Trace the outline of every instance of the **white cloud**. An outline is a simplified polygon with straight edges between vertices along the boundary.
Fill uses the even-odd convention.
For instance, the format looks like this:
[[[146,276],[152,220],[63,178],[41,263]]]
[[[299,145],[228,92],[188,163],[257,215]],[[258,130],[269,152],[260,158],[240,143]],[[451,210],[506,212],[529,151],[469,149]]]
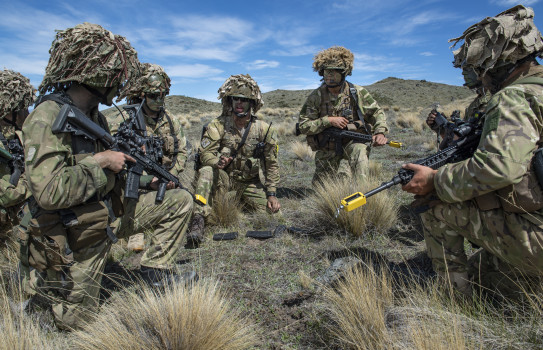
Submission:
[[[268,68],[274,68],[278,67],[280,63],[278,61],[260,60],[256,60],[252,62],[247,64],[246,64],[245,68],[249,70],[256,70]]]
[[[195,78],[212,78],[219,74],[223,72],[221,69],[215,68],[207,65],[201,64],[179,64],[181,65],[176,65],[164,67],[165,71],[172,77]]]
[[[491,0],[490,2],[501,6],[508,7],[512,7],[518,4],[523,4],[521,5],[529,6],[535,4],[539,2],[539,0]]]
[[[435,56],[435,53],[426,51],[425,52],[421,52],[420,55],[423,56],[429,57],[434,56]]]

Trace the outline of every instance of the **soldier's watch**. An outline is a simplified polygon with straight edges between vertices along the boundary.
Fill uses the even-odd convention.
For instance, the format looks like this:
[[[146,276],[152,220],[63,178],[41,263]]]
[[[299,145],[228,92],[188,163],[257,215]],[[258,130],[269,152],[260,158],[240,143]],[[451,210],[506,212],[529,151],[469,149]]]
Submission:
[[[276,192],[266,192],[266,197],[272,197],[270,196],[276,197]]]

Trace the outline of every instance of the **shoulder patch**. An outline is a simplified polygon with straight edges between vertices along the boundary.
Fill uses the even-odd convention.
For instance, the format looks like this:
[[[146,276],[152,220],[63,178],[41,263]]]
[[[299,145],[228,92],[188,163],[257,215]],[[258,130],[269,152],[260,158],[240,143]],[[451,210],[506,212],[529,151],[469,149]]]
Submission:
[[[211,142],[209,138],[205,137],[203,139],[202,137],[201,143],[201,147],[205,149],[206,148],[210,145]]]
[[[498,126],[499,120],[499,114],[496,110],[502,97],[498,95],[491,98],[487,105],[485,112],[485,119],[483,129],[482,137],[488,135],[488,133],[496,130]]]
[[[36,145],[31,145],[29,148],[25,158],[25,163],[29,164],[33,163],[35,157],[38,151],[40,146],[39,144],[34,144]]]

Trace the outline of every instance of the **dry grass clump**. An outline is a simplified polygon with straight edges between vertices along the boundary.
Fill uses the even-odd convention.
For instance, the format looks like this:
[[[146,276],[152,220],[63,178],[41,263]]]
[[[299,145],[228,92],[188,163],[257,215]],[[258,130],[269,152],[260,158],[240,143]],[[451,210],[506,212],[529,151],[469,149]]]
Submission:
[[[305,142],[296,141],[291,144],[290,148],[296,157],[300,160],[305,161],[309,161],[314,159],[315,157],[315,153],[311,148],[306,142]]]
[[[233,309],[216,282],[205,280],[188,287],[181,284],[173,284],[162,290],[142,286],[138,292],[123,291],[101,310],[95,321],[87,325],[85,329],[74,334],[76,348],[85,349],[190,349],[196,350],[219,349],[225,350],[234,349],[248,349],[256,344],[255,329]]]
[[[391,279],[388,273],[377,274],[372,267],[347,272],[344,279],[334,288],[326,288],[324,296],[327,310],[333,322],[328,328],[332,335],[347,349],[389,349],[393,343],[386,325],[385,311],[393,302],[393,291]]]
[[[396,125],[402,128],[413,128],[417,127],[422,129],[423,126],[420,124],[423,122],[419,116],[419,114],[415,112],[406,112],[398,116],[395,121]]]
[[[212,210],[208,218],[208,222],[212,225],[227,227],[234,225],[240,220],[241,214],[240,198],[236,191],[231,191],[219,190],[214,195],[211,202]]]
[[[415,277],[406,276],[402,279],[393,279],[390,272],[385,268],[376,273],[371,267],[374,263],[368,262],[365,268],[346,273],[337,286],[325,288],[325,300],[331,319],[328,329],[344,348],[351,349],[459,349],[540,349],[543,345],[543,293],[525,292],[526,300],[522,303],[507,301],[498,303],[485,299],[484,294],[475,293],[474,299],[461,299],[438,280],[430,280],[423,285],[418,284]]]
[[[295,121],[286,120],[279,123],[273,125],[276,131],[279,136],[294,136],[296,132]]]
[[[261,109],[260,109],[258,113],[260,115],[262,115],[266,120],[268,117],[279,118],[286,118],[290,119],[297,118],[299,112],[299,108],[290,108],[286,107],[282,108],[277,108],[265,107]]]
[[[62,346],[58,341],[53,341],[50,336],[46,336],[46,332],[42,330],[38,321],[35,317],[28,315],[24,310],[25,304],[21,303],[25,300],[22,284],[19,280],[17,273],[17,263],[18,259],[13,247],[5,247],[0,250],[0,255],[2,259],[0,266],[2,273],[0,277],[0,340],[0,350],[23,349],[52,349]]]
[[[367,204],[350,212],[341,209],[337,220],[335,217],[338,208],[342,199],[354,193],[359,192],[364,193],[380,185],[380,181],[375,177],[369,175],[362,179],[344,179],[334,176],[326,179],[321,183],[314,187],[314,194],[309,196],[308,200],[315,213],[314,218],[318,219],[316,225],[325,228],[335,228],[339,227],[356,236],[360,236],[370,229],[374,229],[378,232],[385,232],[396,223],[399,205],[396,199],[387,192],[389,191],[384,191],[370,198]]]

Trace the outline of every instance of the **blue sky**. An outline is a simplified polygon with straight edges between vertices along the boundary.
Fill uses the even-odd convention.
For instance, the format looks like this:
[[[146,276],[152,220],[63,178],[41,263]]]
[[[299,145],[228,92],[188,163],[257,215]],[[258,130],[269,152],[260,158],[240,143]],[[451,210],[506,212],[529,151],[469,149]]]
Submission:
[[[207,1],[203,0],[153,1],[122,0],[94,1],[14,1],[0,0],[0,66],[18,71],[30,78],[35,87],[40,84],[49,56],[48,51],[57,29],[64,29],[85,21],[99,24],[116,34],[124,35],[137,50],[140,61],[161,64],[172,79],[171,94],[183,95],[216,101],[218,87],[232,74],[249,73],[259,84],[263,92],[279,89],[309,89],[319,86],[319,77],[311,68],[313,55],[320,50],[335,45],[345,46],[355,54],[355,68],[349,81],[362,85],[368,85],[390,76],[406,79],[419,79],[461,86],[463,82],[460,71],[452,67],[452,54],[447,40],[460,35],[470,25],[520,3],[533,8],[535,12],[535,24],[543,31],[543,0],[512,1],[507,0],[314,0],[301,2],[280,0],[262,1]]]

